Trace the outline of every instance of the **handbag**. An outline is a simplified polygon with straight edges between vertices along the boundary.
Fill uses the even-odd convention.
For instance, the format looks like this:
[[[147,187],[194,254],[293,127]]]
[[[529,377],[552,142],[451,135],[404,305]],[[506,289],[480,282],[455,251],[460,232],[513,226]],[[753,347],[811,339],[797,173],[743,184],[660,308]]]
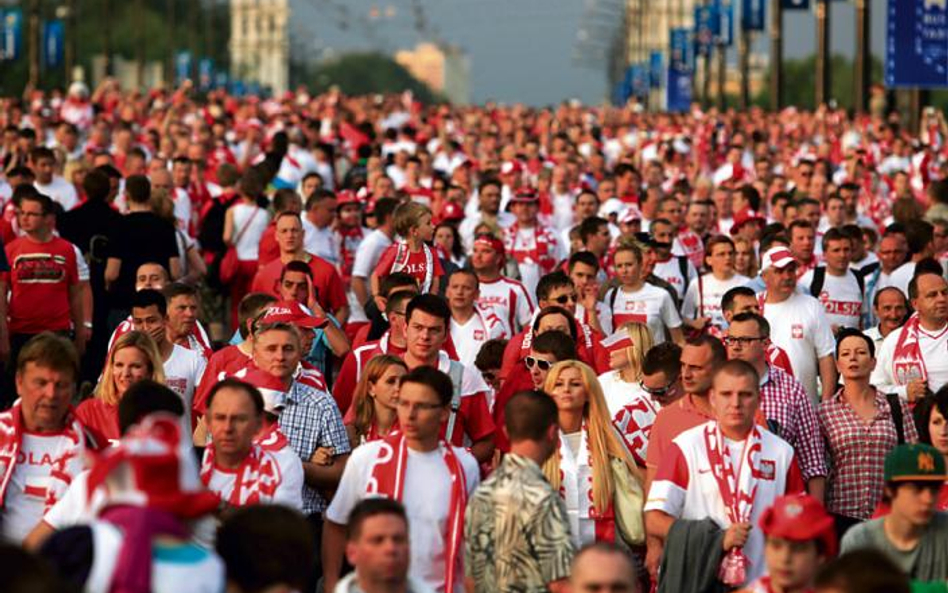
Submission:
[[[221,283],[225,285],[230,284],[236,276],[239,266],[239,262],[236,247],[254,219],[259,212],[259,208],[256,208],[252,215],[240,230],[232,244],[228,248],[220,262],[218,275]]]
[[[630,472],[624,461],[610,456],[610,466],[613,476],[615,488],[613,508],[617,530],[622,540],[629,546],[639,546],[645,543],[646,537],[644,519],[644,511],[645,495],[641,484]]]

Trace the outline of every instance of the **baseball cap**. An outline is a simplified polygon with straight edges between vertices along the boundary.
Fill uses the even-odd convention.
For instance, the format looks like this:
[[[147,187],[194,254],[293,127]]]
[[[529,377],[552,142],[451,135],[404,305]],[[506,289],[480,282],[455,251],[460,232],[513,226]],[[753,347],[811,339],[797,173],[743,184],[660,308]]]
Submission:
[[[761,270],[762,271],[775,267],[781,269],[795,263],[795,260],[788,248],[783,246],[776,246],[767,251],[763,256]]]
[[[643,217],[639,207],[634,204],[628,204],[626,210],[619,219],[619,224],[630,224],[637,221],[641,221]]]
[[[764,535],[799,542],[817,539],[822,540],[828,557],[836,554],[836,542],[834,520],[817,499],[805,494],[781,496],[777,498],[772,505],[763,512],[759,520],[759,525]]]
[[[328,319],[323,317],[316,317],[310,310],[299,303],[294,301],[279,301],[269,306],[261,319],[261,323],[289,323],[304,328],[309,328],[313,329],[323,327],[328,323]]]
[[[941,453],[931,445],[916,443],[914,444],[903,444],[896,447],[887,454],[884,464],[884,478],[885,482],[916,481],[931,481],[944,482],[948,477],[946,473],[946,465]]]
[[[464,219],[464,210],[458,203],[448,201],[443,205],[441,212],[441,221],[458,221]]]
[[[539,197],[535,190],[526,186],[525,188],[521,188],[509,199],[510,203],[535,203],[539,201]]]
[[[505,256],[505,248],[502,241],[496,237],[485,233],[477,236],[474,242],[474,245],[479,245],[488,247],[492,249],[502,256]]]

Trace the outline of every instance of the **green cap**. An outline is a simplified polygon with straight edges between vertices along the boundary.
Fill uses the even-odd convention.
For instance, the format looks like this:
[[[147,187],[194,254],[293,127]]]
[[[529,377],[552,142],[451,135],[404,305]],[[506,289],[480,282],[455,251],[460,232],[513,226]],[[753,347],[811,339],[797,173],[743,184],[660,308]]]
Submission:
[[[886,457],[884,467],[884,478],[886,482],[893,481],[945,481],[948,477],[944,458],[934,447],[924,444],[904,444],[896,447],[890,451]]]

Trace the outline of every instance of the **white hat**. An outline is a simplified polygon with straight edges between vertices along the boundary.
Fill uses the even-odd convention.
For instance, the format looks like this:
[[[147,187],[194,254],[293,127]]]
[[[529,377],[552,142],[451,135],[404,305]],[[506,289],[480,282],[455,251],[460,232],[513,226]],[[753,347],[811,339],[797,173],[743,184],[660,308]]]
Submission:
[[[780,269],[784,268],[791,264],[795,263],[795,259],[789,249],[784,246],[776,246],[768,250],[764,255],[762,259],[762,263],[761,272],[774,267]]]

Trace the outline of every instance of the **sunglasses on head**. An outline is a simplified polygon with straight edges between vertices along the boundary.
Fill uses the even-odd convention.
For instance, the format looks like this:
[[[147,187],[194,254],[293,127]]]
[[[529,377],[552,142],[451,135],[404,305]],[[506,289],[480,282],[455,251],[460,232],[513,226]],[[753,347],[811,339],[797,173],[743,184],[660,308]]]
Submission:
[[[639,384],[640,388],[651,396],[659,398],[666,396],[673,386],[674,382],[670,383],[664,387],[658,388],[650,388],[640,381]]]
[[[524,360],[525,364],[528,369],[532,369],[536,366],[542,371],[549,371],[554,363],[543,359],[539,359],[531,356],[527,356]]]

